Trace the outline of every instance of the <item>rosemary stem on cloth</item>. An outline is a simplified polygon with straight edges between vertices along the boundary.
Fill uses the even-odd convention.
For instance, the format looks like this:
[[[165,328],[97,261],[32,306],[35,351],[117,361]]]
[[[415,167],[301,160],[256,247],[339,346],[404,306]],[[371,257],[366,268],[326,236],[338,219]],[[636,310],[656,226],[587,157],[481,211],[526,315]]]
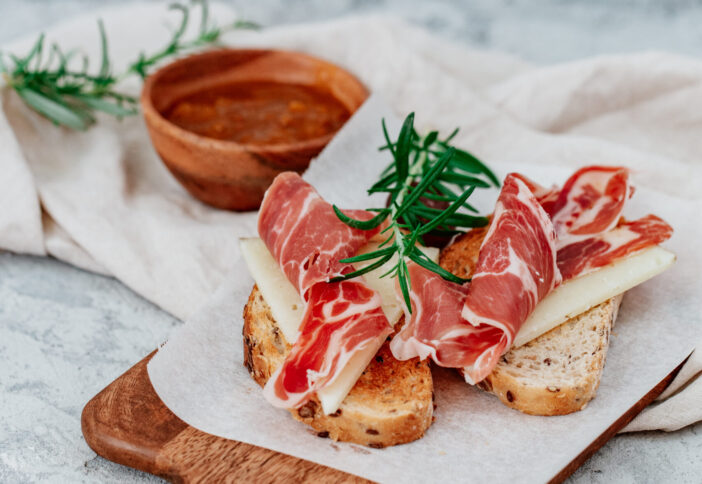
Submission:
[[[171,5],[170,9],[179,11],[181,15],[180,22],[168,43],[159,51],[149,55],[142,52],[134,62],[130,63],[126,71],[118,75],[113,73],[108,51],[108,42],[102,21],[98,21],[101,49],[100,67],[97,73],[89,73],[89,59],[85,56],[79,56],[76,50],[65,51],[54,43],[48,48],[45,44],[45,35],[41,34],[29,52],[23,58],[12,54],[6,55],[0,51],[0,74],[8,86],[13,89],[28,106],[55,124],[82,131],[95,124],[97,111],[120,118],[137,113],[137,98],[117,91],[116,85],[129,76],[136,75],[145,78],[151,68],[164,59],[205,46],[216,44],[224,32],[242,28],[256,28],[255,24],[242,20],[220,28],[210,20],[207,0],[199,0],[191,3],[200,6],[201,13],[198,34],[194,39],[183,39],[191,17],[191,5],[176,3]],[[81,68],[74,68],[80,62]]]

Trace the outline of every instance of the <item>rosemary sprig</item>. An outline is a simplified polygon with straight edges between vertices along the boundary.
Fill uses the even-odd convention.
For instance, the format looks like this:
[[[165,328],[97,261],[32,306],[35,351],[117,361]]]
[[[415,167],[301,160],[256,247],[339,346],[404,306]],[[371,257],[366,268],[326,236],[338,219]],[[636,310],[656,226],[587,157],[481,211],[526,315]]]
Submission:
[[[137,113],[137,98],[117,91],[116,85],[129,76],[137,75],[144,79],[152,67],[164,59],[201,47],[217,43],[224,32],[235,29],[258,27],[253,23],[241,21],[221,28],[210,22],[207,0],[192,1],[201,8],[201,21],[197,37],[189,40],[182,39],[190,21],[191,5],[176,3],[169,8],[181,12],[180,23],[168,44],[157,52],[149,55],[142,53],[121,75],[113,75],[107,40],[102,20],[98,21],[101,43],[100,67],[97,73],[91,74],[89,70],[89,58],[81,56],[81,69],[73,68],[76,51],[64,52],[55,42],[48,50],[48,58],[44,59],[45,37],[42,33],[30,51],[23,57],[8,54],[13,64],[10,68],[5,61],[4,56],[0,51],[0,74],[28,106],[55,124],[82,131],[95,124],[97,111],[120,118]]]
[[[350,218],[334,205],[334,209],[338,218],[351,227],[368,230],[387,224],[381,233],[388,235],[376,251],[340,260],[344,263],[374,261],[368,265],[334,280],[345,280],[360,276],[380,267],[395,257],[397,261],[391,270],[381,276],[397,277],[407,307],[412,311],[410,297],[410,279],[407,266],[408,259],[450,281],[461,283],[468,281],[450,273],[431,260],[416,244],[424,245],[423,237],[431,232],[456,233],[461,229],[484,226],[489,222],[487,218],[465,212],[478,213],[467,201],[476,188],[499,187],[499,181],[492,171],[478,159],[466,151],[455,148],[449,144],[458,131],[441,140],[437,131],[433,131],[421,137],[414,128],[414,112],[405,119],[396,141],[391,141],[383,119],[382,127],[386,143],[380,150],[389,150],[394,160],[382,173],[380,179],[368,190],[368,194],[385,192],[389,194],[388,207],[368,209],[378,214],[368,221],[362,221]],[[429,201],[441,202],[447,206],[443,209],[435,208]]]

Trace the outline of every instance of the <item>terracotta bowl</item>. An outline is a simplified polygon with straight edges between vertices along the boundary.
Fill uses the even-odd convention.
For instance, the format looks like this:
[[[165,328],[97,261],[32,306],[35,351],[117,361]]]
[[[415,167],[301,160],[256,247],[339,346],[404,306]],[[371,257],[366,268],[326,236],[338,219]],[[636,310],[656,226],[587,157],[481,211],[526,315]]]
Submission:
[[[364,102],[368,95],[367,89],[350,73],[326,61],[299,53],[276,50],[227,49],[206,52],[178,60],[157,71],[146,80],[141,97],[141,102],[146,123],[153,145],[166,166],[176,178],[193,196],[206,203],[219,208],[242,211],[255,209],[259,206],[265,191],[277,174],[286,170],[304,171],[312,158],[318,154],[336,133],[330,133],[317,138],[283,144],[257,145],[245,144],[205,137],[186,130],[167,120],[163,115],[179,100],[202,91],[242,82],[275,82],[311,86],[331,94],[352,113]]]

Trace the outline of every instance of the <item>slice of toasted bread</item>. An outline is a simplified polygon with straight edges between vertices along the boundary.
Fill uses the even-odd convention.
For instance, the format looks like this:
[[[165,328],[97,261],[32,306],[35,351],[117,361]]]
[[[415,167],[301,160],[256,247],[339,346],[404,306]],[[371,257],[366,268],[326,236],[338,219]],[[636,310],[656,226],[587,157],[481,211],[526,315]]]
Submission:
[[[560,326],[518,348],[514,348],[503,355],[496,369],[477,386],[494,394],[506,405],[528,414],[549,416],[567,414],[583,409],[596,393],[604,366],[610,333],[615,321],[622,295],[610,299],[569,320]],[[474,272],[480,246],[487,231],[487,228],[473,230],[459,237],[440,254],[440,265],[460,277],[469,277]]]
[[[312,427],[318,436],[380,448],[410,442],[420,438],[431,424],[433,411],[433,384],[428,362],[415,359],[400,362],[393,357],[386,342],[334,414],[325,415],[316,396],[300,408],[289,410],[294,418]],[[289,345],[273,318],[269,306],[255,285],[244,309],[244,363],[251,375],[258,384],[263,386],[291,349]]]

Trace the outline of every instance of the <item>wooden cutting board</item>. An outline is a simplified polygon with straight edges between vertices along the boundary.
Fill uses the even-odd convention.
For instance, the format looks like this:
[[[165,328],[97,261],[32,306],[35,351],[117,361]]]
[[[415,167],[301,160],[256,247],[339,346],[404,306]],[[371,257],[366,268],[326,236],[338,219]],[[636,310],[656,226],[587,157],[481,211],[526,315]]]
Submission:
[[[98,454],[106,459],[162,477],[173,482],[307,482],[367,483],[367,480],[311,462],[252,445],[211,435],[193,428],[177,417],[163,404],[152,387],[147,372],[147,364],[156,351],[154,351],[127,371],[89,401],[83,409],[81,421],[83,435],[89,446]],[[578,456],[551,479],[552,484],[562,482],[660,394],[681,368],[681,364],[596,439]]]

